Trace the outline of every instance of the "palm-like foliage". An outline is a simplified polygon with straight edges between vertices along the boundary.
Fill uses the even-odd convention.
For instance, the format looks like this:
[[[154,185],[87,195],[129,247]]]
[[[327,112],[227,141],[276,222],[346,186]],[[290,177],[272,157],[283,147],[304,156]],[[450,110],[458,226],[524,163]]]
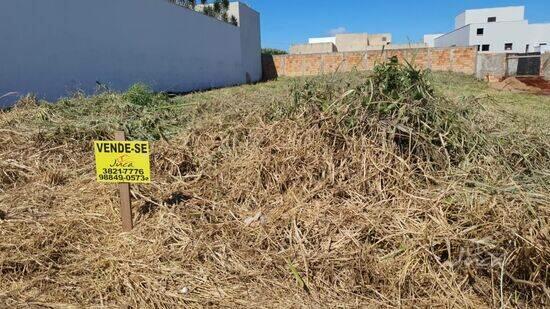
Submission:
[[[216,0],[209,6],[206,0],[201,0],[201,2],[204,6],[203,11],[204,14],[209,16],[214,17],[225,22],[238,26],[238,21],[236,17],[232,15],[230,17],[228,12],[230,5],[230,0]]]
[[[216,14],[218,16],[222,13],[222,9],[221,2],[220,0],[216,0],[213,4],[212,6],[213,10]]]
[[[234,26],[238,26],[238,21],[236,17],[232,15],[230,21],[230,23],[234,25]]]
[[[230,9],[229,8],[230,3],[229,0],[223,0],[221,1],[222,7],[226,10]]]
[[[186,7],[191,9],[195,9],[196,3],[196,1],[194,0],[169,0],[169,1],[178,5]]]
[[[230,0],[216,0],[209,5],[208,0],[201,0],[200,2],[202,6],[202,13],[205,15],[216,18],[222,21],[227,22],[235,26],[238,26],[238,21],[236,17],[228,13],[230,5]],[[167,0],[178,5],[186,7],[195,10],[197,2],[196,0]]]

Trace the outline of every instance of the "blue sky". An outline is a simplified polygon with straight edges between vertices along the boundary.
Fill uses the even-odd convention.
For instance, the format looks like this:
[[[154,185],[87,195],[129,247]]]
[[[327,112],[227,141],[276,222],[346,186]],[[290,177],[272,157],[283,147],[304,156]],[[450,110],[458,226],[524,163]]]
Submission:
[[[506,6],[524,5],[526,9],[526,18],[532,23],[550,22],[550,0],[526,0],[522,1],[492,0],[455,0],[451,1],[405,0],[349,0],[345,1],[309,0],[288,1],[272,0],[242,0],[261,13],[262,41],[262,46],[283,49],[287,50],[292,43],[306,42],[309,37],[328,36],[332,30],[336,31],[377,33],[382,32],[390,32],[393,36],[393,43],[403,43],[421,41],[424,34],[428,33],[449,32],[454,26],[454,17],[466,9]]]

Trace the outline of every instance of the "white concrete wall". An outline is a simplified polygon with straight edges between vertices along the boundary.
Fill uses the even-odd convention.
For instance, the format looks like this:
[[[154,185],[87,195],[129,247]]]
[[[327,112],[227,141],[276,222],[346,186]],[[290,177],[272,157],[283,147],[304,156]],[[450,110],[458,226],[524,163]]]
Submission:
[[[512,7],[507,7],[493,8],[481,9],[467,10],[455,18],[455,30],[469,24],[478,23],[487,23],[489,17],[496,17],[496,22],[500,22],[519,21],[524,20],[525,6],[516,6]]]
[[[392,33],[379,33],[375,34],[361,33],[343,33],[337,35],[333,37],[329,37],[309,38],[308,43],[310,44],[331,43],[335,45],[340,52],[362,51],[366,50],[368,46],[383,46],[388,45],[392,43]]]
[[[471,31],[470,26],[466,26],[446,34],[439,37],[435,39],[434,43],[435,47],[442,47],[463,46],[471,46],[470,41],[470,33]]]
[[[258,12],[250,8],[245,4],[238,2],[231,2],[228,13],[234,15],[237,19],[240,31],[240,37],[242,56],[242,61],[246,82],[256,82],[261,80],[262,76],[261,49],[260,16]]]
[[[435,47],[465,46],[490,45],[489,53],[499,53],[503,52],[514,53],[536,52],[540,51],[540,44],[543,43],[550,45],[550,24],[528,24],[528,20],[523,20],[524,7],[511,7],[509,8],[467,11],[461,16],[457,17],[457,20],[464,18],[468,25],[449,33],[435,39]],[[488,16],[497,16],[497,22],[486,22]],[[505,50],[505,43],[512,43],[512,50]],[[483,35],[478,35],[476,30],[483,27]],[[484,22],[478,23],[469,23],[475,20],[484,20]],[[516,19],[516,21],[504,21],[504,19]]]
[[[471,24],[471,32],[470,45],[475,45],[490,44],[490,53],[499,52],[507,52],[524,53],[526,50],[526,45],[530,43],[528,30],[529,26],[527,21],[520,21],[516,22],[501,22],[493,23]],[[510,51],[505,51],[505,43],[512,43],[514,48]],[[484,35],[477,35],[477,28],[484,28]]]
[[[143,82],[152,86],[154,90],[180,92],[245,83],[247,71],[253,80],[259,80],[261,73],[259,34],[259,23],[256,31],[241,31],[242,27],[237,27],[161,0],[0,0],[0,97],[7,92],[16,92],[20,94],[35,93],[40,97],[52,101],[78,90],[93,94],[97,82],[107,85],[110,89],[124,91],[134,83]],[[14,95],[0,100],[0,105],[14,102]],[[241,23],[246,26],[245,18],[241,18]],[[244,15],[254,15],[247,11]]]
[[[424,35],[423,40],[424,44],[429,47],[435,47],[435,39],[445,34],[430,34]]]
[[[464,27],[466,24],[466,12],[464,12],[457,16],[456,15],[455,22],[455,30]]]
[[[471,30],[470,45],[475,45],[490,44],[490,52],[511,52],[516,53],[533,52],[537,52],[541,43],[546,43],[550,45],[550,24],[530,24],[526,20],[515,22],[505,22],[474,24],[471,25]],[[513,43],[513,50],[505,50],[505,43]],[[477,35],[477,28],[483,28],[485,33],[481,36]],[[527,49],[527,44],[530,47]]]
[[[532,51],[539,51],[543,52],[550,47],[550,22],[545,24],[529,24],[528,28],[529,34],[528,40],[530,41],[530,46],[534,47]],[[546,45],[541,48],[540,43],[546,43]]]
[[[549,45],[541,46],[538,47],[538,52],[542,53],[540,54],[550,53],[550,43]]]

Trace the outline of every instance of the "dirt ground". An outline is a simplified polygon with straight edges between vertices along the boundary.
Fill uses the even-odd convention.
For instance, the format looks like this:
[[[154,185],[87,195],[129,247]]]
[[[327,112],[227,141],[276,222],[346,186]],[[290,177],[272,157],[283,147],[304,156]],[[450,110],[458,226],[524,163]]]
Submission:
[[[542,77],[518,77],[517,79],[528,86],[533,87],[540,89],[541,92],[547,95],[550,95],[550,81],[546,80]]]
[[[489,85],[493,88],[499,90],[503,90],[515,92],[527,92],[539,94],[550,95],[550,82],[541,77],[509,77],[504,79],[490,80]]]

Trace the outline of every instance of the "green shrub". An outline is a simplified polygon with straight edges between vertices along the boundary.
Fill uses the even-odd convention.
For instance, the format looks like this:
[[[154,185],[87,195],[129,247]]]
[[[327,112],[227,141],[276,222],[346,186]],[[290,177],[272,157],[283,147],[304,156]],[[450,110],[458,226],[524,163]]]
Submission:
[[[123,95],[123,99],[133,104],[143,106],[151,105],[154,101],[155,95],[149,86],[141,83],[137,83],[130,87],[127,92]]]
[[[262,54],[267,55],[281,55],[288,54],[286,51],[278,49],[272,48],[262,48]]]
[[[403,157],[414,159],[436,169],[446,168],[450,164],[457,165],[468,157],[479,154],[484,150],[479,145],[485,142],[484,137],[476,127],[478,105],[476,101],[466,100],[455,102],[435,94],[429,78],[429,71],[418,69],[408,62],[400,64],[395,57],[388,61],[375,66],[372,73],[357,81],[338,82],[337,78],[317,77],[299,81],[290,89],[294,100],[293,104],[281,105],[275,111],[276,116],[288,116],[318,124],[320,120],[333,131],[348,137],[360,135],[386,147],[397,146]]]

